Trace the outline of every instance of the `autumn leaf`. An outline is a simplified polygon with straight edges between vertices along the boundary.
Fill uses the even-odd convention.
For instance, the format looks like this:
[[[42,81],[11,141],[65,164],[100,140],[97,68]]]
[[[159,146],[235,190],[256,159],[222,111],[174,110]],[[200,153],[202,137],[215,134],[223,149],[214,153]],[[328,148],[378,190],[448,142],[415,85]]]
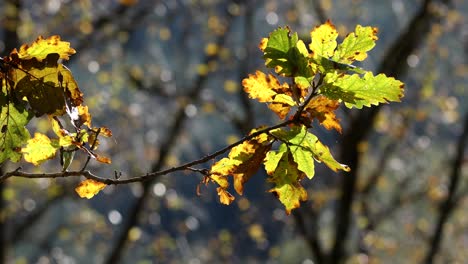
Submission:
[[[66,101],[70,102],[71,107],[82,105],[83,99],[83,95],[79,89],[76,82],[71,74],[71,72],[62,65],[57,63],[57,57],[52,56],[47,58],[48,61],[38,68],[34,67],[27,62],[20,64],[20,68],[14,70],[12,74],[16,82],[13,92],[18,99],[26,97],[31,108],[37,117],[47,114],[52,115],[59,116],[66,113]],[[72,119],[78,119],[78,114],[77,117]]]
[[[343,101],[348,108],[356,107],[356,108],[360,109],[364,106],[368,107],[382,103],[386,103],[392,101],[399,102],[403,95],[403,91],[404,85],[401,81],[397,80],[392,77],[388,77],[382,74],[375,76],[370,72],[367,72],[362,78],[357,74],[350,75],[346,74],[340,74],[336,72],[326,74],[324,81],[324,85],[320,88],[320,93],[326,96],[330,99]]]
[[[55,139],[51,140],[50,138],[43,134],[39,133],[35,133],[34,137],[28,140],[26,147],[22,148],[21,151],[24,155],[24,159],[29,162],[37,166],[46,161],[54,157],[56,153],[60,148],[59,141]]]
[[[243,153],[233,159],[241,160],[242,163],[238,165],[232,174],[234,178],[234,188],[238,194],[242,195],[243,193],[245,183],[258,171],[261,166],[266,154],[271,148],[270,144],[267,145],[255,144],[255,152],[251,154]]]
[[[235,199],[226,189],[219,187],[218,186],[217,191],[218,195],[222,204],[227,205],[231,204],[234,200]]]
[[[75,189],[75,190],[80,197],[83,198],[91,199],[93,197],[107,186],[107,185],[101,182],[91,179],[87,179],[83,181],[79,183],[79,184]]]
[[[310,149],[313,154],[314,154],[313,158],[319,162],[322,162],[331,169],[336,172],[340,170],[346,171],[347,172],[351,170],[347,165],[339,163],[332,155],[328,147],[321,142],[319,140],[313,133],[307,132],[305,136],[303,143],[304,143],[304,148]]]
[[[40,35],[32,44],[28,45],[22,45],[18,51],[15,50],[11,53],[17,53],[19,58],[23,60],[27,60],[35,58],[40,62],[46,58],[50,54],[54,53],[58,54],[60,59],[68,60],[70,55],[77,53],[74,49],[70,47],[70,43],[65,41],[61,41],[60,36],[55,35],[45,39]]]
[[[249,77],[244,79],[242,83],[244,90],[248,94],[250,98],[256,99],[261,102],[269,103],[269,108],[274,112],[283,120],[287,114],[292,106],[296,104],[291,96],[292,94],[287,83],[280,84],[279,80],[274,76],[270,74],[267,75],[260,71],[256,71],[255,75],[249,73]]]
[[[364,27],[360,25],[357,25],[354,32],[349,34],[337,48],[332,59],[335,61],[348,64],[354,61],[362,61],[367,58],[367,52],[371,50],[375,45],[376,40],[378,39],[377,35],[378,31],[376,27]]]
[[[228,156],[228,157],[222,159],[217,162],[210,168],[209,179],[219,185],[221,188],[226,189],[230,186],[226,176],[232,176],[234,180],[234,188],[238,194],[242,195],[245,183],[258,171],[267,153],[271,147],[271,138],[266,134],[261,134],[232,148]],[[250,134],[255,133],[258,129],[253,129]]]
[[[324,126],[327,130],[335,129],[341,133],[342,129],[338,119],[334,111],[339,107],[339,102],[336,100],[331,100],[324,96],[316,96],[310,101],[304,109],[303,115],[307,117],[307,118],[311,120],[315,118],[319,120],[320,124]]]
[[[108,157],[107,157],[100,155],[95,155],[95,159],[100,162],[103,163],[110,164],[112,163],[110,158]]]

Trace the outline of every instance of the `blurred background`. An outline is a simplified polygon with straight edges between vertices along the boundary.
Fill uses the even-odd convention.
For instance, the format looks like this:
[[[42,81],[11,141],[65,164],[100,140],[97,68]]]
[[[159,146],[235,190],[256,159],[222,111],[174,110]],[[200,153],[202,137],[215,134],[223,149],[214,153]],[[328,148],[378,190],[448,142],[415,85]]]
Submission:
[[[229,206],[219,204],[214,186],[200,186],[201,196],[197,196],[197,187],[202,179],[199,174],[179,172],[159,177],[150,182],[108,187],[93,199],[80,199],[74,191],[78,178],[37,180],[12,178],[1,184],[0,217],[0,259],[2,263],[287,263],[465,263],[468,258],[468,193],[466,145],[468,130],[467,113],[468,47],[467,0],[358,0],[346,1],[330,0],[290,1],[268,0],[171,0],[167,1],[109,0],[2,0],[0,4],[0,55],[7,55],[14,48],[43,36],[59,35],[78,51],[65,65],[71,69],[83,92],[95,126],[108,126],[113,132],[113,138],[102,142],[99,150],[112,158],[112,165],[92,163],[88,168],[101,177],[111,177],[121,173],[123,178],[140,175],[197,159],[215,151],[240,138],[253,127],[276,124],[278,120],[265,105],[247,98],[240,85],[243,78],[257,69],[266,71],[257,43],[277,27],[287,25],[303,39],[310,42],[310,30],[329,19],[337,26],[341,39],[358,24],[379,27],[379,40],[362,67],[392,76],[407,83],[403,101],[359,111],[340,108],[338,114],[344,128],[342,134],[324,130],[315,123],[313,130],[330,147],[336,159],[352,167],[352,172],[339,174],[319,165],[314,179],[303,181],[310,199],[288,217],[276,198],[267,191],[271,188],[262,169],[247,183],[244,195]],[[37,169],[20,164],[3,164],[2,173],[13,170],[21,165],[33,172],[53,172],[61,170],[58,158]],[[48,132],[48,124],[45,118],[31,123],[30,130]],[[75,157],[72,169],[81,169],[86,157]],[[212,161],[199,168],[210,168]]]

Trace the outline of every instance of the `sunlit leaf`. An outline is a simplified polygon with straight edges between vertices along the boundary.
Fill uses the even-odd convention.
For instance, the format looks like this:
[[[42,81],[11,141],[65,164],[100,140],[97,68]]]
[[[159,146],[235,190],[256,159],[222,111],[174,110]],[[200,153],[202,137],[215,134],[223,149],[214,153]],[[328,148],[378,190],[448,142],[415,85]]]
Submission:
[[[314,176],[315,172],[314,167],[314,154],[310,148],[304,147],[306,142],[305,141],[308,132],[305,126],[301,126],[301,128],[295,126],[289,130],[282,129],[271,132],[271,133],[286,142],[280,146],[280,150],[286,148],[291,153],[293,160],[297,165],[297,169],[301,171],[310,179]],[[266,167],[267,173],[269,169]]]
[[[91,199],[93,197],[107,186],[107,185],[101,182],[91,179],[87,179],[83,181],[79,183],[79,184],[75,189],[75,190],[80,197],[83,198]]]
[[[334,25],[333,25],[329,19],[326,23],[316,27],[310,32],[311,38],[311,43],[309,47],[313,54],[313,56],[319,55],[327,58],[332,57],[334,53],[337,46],[336,38],[338,37],[338,33]]]
[[[303,41],[298,39],[298,34],[292,31],[287,27],[283,28],[279,28],[272,32],[268,38],[269,39],[263,39],[259,46],[259,47],[264,53],[265,65],[276,70],[274,71],[282,76],[303,76],[307,79],[313,75],[308,64],[308,51]]]
[[[295,103],[291,96],[292,94],[287,83],[280,84],[279,80],[271,74],[267,75],[260,71],[256,71],[255,75],[249,74],[249,77],[244,79],[242,83],[245,92],[248,93],[250,98],[256,99],[260,102],[270,103],[269,108],[278,115],[282,120],[286,116],[290,109]]]
[[[392,101],[399,102],[403,94],[403,89],[404,85],[401,81],[397,80],[392,77],[388,77],[382,74],[375,76],[370,72],[368,72],[362,77],[356,74],[350,75],[333,72],[326,75],[324,79],[324,84],[321,88],[320,93],[333,100],[342,100],[348,108],[356,107],[356,108],[360,109],[364,106],[378,105],[380,103],[386,103]]]
[[[58,54],[60,59],[68,60],[70,55],[77,53],[74,49],[70,47],[70,42],[61,41],[60,36],[55,35],[45,39],[41,35],[32,44],[28,45],[22,45],[17,53],[19,58],[23,60],[27,60],[35,58],[39,61],[43,60],[50,54],[54,53]]]
[[[34,137],[28,140],[26,147],[22,148],[21,151],[24,155],[24,159],[29,162],[35,165],[39,165],[45,161],[53,158],[60,147],[58,140],[52,140],[44,134],[39,133],[35,133]]]
[[[298,168],[305,173],[310,179],[313,175],[312,171],[309,164],[311,163],[307,153],[311,155],[316,161],[325,163],[328,167],[336,172],[339,170],[349,171],[349,167],[336,161],[332,155],[328,147],[321,143],[315,135],[309,132],[305,126],[293,126],[290,130],[280,129],[271,132],[275,137],[279,138],[283,141],[288,143],[291,150],[291,152],[296,152],[296,156],[294,160],[299,165]]]
[[[279,28],[272,32],[269,37],[266,46],[263,51],[264,51],[264,57],[266,61],[266,66],[270,68],[274,68],[277,73],[286,76],[291,76],[292,72],[295,62],[291,59],[298,40],[298,36],[297,33],[292,33],[288,27],[283,28]]]

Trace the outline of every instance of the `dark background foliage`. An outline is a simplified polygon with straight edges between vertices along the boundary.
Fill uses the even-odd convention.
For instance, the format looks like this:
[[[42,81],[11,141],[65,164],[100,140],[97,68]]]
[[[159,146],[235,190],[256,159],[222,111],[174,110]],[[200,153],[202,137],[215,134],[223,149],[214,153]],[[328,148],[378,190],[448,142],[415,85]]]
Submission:
[[[226,1],[210,0],[134,1],[46,0],[36,1],[4,0],[0,2],[1,19],[0,52],[5,55],[14,48],[32,41],[39,35],[48,36],[58,34],[78,51],[66,64],[74,73],[96,124],[111,127],[114,138],[103,142],[100,148],[112,157],[112,165],[91,164],[90,170],[101,176],[114,177],[115,172],[130,177],[161,169],[199,158],[220,148],[241,137],[253,127],[278,122],[265,106],[247,98],[240,85],[241,80],[256,69],[265,69],[258,46],[260,39],[279,26],[288,25],[306,40],[312,27],[331,19],[343,37],[358,24],[379,27],[379,40],[363,67],[401,79],[407,84],[403,102],[362,110],[338,110],[344,129],[342,135],[315,126],[314,130],[333,150],[337,159],[353,168],[350,173],[337,174],[320,165],[313,180],[305,182],[310,199],[288,217],[278,201],[267,191],[270,187],[261,171],[247,183],[245,193],[230,206],[219,205],[213,186],[201,187],[201,197],[195,191],[202,177],[193,173],[174,173],[140,184],[107,188],[93,200],[80,200],[74,192],[75,179],[45,180],[11,179],[1,184],[0,261],[7,263],[341,263],[460,263],[468,258],[467,176],[466,168],[467,107],[466,103],[468,29],[466,19],[468,4],[463,0],[311,1]],[[29,168],[30,171],[60,171],[57,159],[40,168]],[[39,120],[29,128],[47,132],[46,122]],[[86,157],[78,157],[72,166],[79,169]],[[2,172],[10,171],[19,165],[3,164]]]

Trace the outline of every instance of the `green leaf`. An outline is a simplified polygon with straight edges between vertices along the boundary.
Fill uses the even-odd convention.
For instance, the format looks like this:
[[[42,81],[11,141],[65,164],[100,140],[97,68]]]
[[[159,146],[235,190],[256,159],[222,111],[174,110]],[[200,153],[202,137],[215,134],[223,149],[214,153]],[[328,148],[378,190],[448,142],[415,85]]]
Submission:
[[[21,151],[24,155],[24,159],[29,162],[37,166],[46,161],[54,157],[58,149],[60,148],[59,141],[56,139],[50,140],[46,135],[39,133],[35,133],[34,138],[28,140],[26,147],[22,148]]]
[[[298,37],[297,33],[291,34],[290,28],[287,27],[283,28],[279,28],[271,33],[268,39],[267,45],[264,51],[264,58],[266,62],[266,66],[270,68],[274,68],[277,73],[286,76],[291,76],[293,71],[294,65],[294,61],[292,61],[293,53],[298,41]]]
[[[310,149],[314,155],[314,159],[319,162],[323,162],[326,166],[336,172],[340,170],[346,171],[347,173],[351,169],[346,165],[342,164],[335,160],[330,151],[328,147],[321,142],[319,140],[315,135],[311,133],[307,133],[304,142],[305,147]]]
[[[32,117],[32,114],[25,109],[20,102],[13,103],[6,93],[6,87],[3,87],[0,93],[0,159],[0,164],[4,162],[7,158],[17,163],[21,158],[21,154],[20,150],[23,144],[25,144],[30,137],[29,131],[24,127]]]
[[[314,176],[315,172],[314,167],[314,158],[313,160],[314,153],[309,149],[311,148],[304,147],[306,137],[308,132],[306,126],[295,126],[289,131],[283,131],[286,132],[282,135],[283,139],[287,139],[287,144],[292,155],[294,161],[297,165],[299,170],[306,174],[306,176],[310,179]]]
[[[282,143],[277,151],[269,151],[266,156],[265,159],[264,164],[266,172],[270,175],[272,175],[278,166],[279,161],[281,160],[283,156],[288,150],[287,145],[283,143],[283,145]]]
[[[377,28],[368,26],[364,27],[360,25],[357,25],[354,33],[351,33],[344,39],[342,43],[338,45],[337,49],[332,58],[335,61],[342,63],[350,64],[354,61],[362,61],[367,58],[367,51],[370,51],[375,45],[375,43],[378,38],[376,34],[378,33]]]
[[[392,101],[399,102],[403,94],[404,85],[401,81],[397,80],[392,77],[388,77],[382,74],[375,76],[370,72],[368,72],[361,78],[358,74],[349,75],[333,72],[326,75],[324,79],[324,83],[319,92],[331,99],[343,101],[348,108],[356,107],[356,108],[360,109],[364,106],[378,105],[380,103],[386,103]]]
[[[270,176],[268,180],[274,184],[274,187],[268,191],[275,194],[280,201],[285,207],[286,213],[289,214],[294,209],[299,207],[301,201],[307,200],[307,191],[301,186],[300,181],[302,177],[302,173],[297,169],[297,165],[291,161],[290,152],[284,150],[287,149],[283,143],[279,151],[269,151],[265,160],[265,167]]]
[[[279,28],[271,33],[263,50],[264,52],[265,65],[270,68],[274,68],[277,73],[283,76],[302,75],[308,77],[312,76],[311,70],[308,66],[308,51],[303,41],[298,39],[297,33],[292,33],[288,27],[283,28]]]

